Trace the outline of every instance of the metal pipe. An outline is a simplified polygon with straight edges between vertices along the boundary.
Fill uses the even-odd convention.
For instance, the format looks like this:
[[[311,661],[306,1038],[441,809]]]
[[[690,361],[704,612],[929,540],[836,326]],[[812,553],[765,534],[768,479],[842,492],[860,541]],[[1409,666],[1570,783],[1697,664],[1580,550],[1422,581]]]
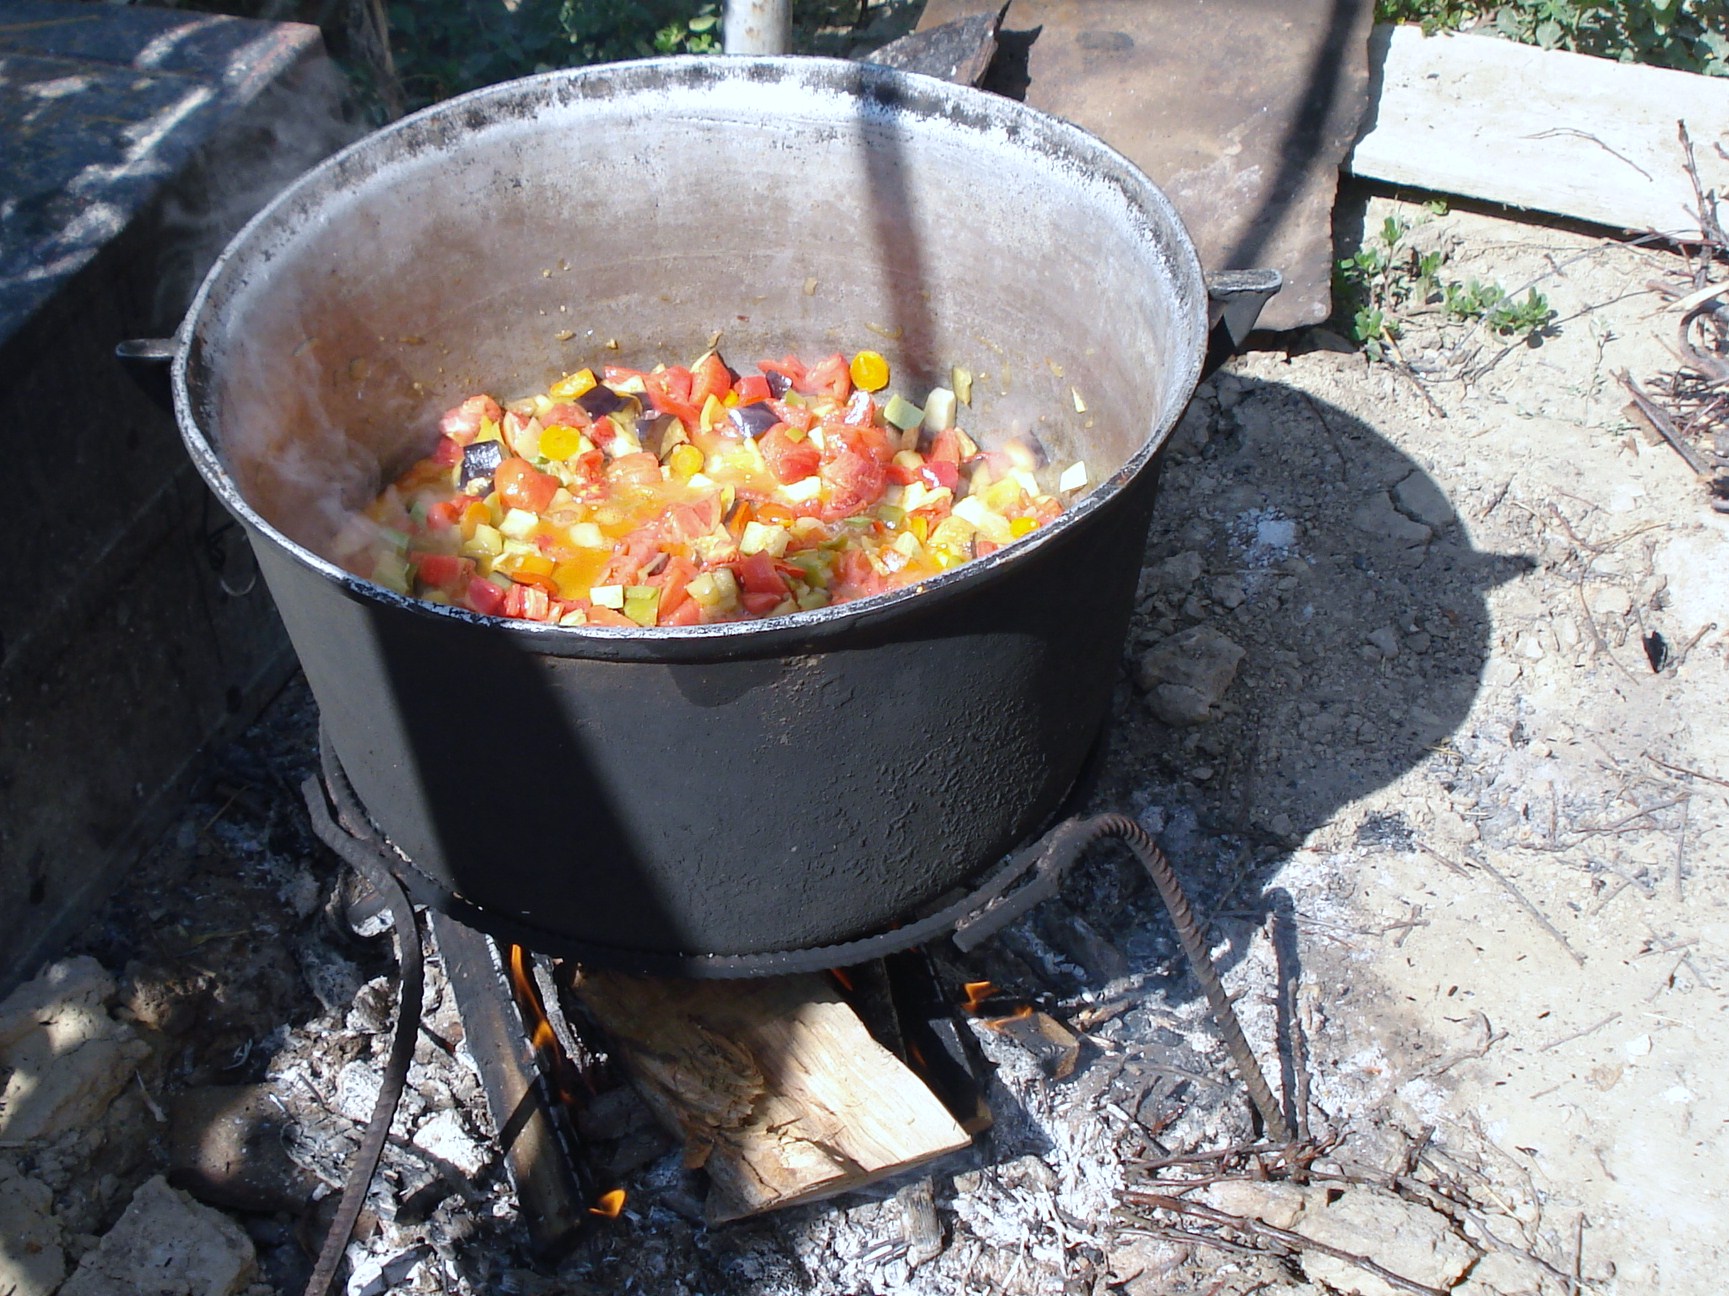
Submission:
[[[791,53],[791,0],[725,0],[723,12],[723,49],[726,54],[781,55]]]

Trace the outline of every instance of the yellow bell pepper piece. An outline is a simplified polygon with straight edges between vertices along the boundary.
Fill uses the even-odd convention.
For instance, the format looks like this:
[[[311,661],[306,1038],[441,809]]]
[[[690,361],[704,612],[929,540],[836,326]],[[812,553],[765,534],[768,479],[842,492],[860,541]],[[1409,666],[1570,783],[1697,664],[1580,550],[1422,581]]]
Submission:
[[[889,366],[885,357],[874,351],[866,350],[856,353],[849,365],[849,372],[855,386],[868,392],[876,392],[885,387],[889,380]]]
[[[597,380],[591,369],[585,368],[551,385],[548,393],[553,399],[562,401],[573,400],[585,394],[597,385]]]

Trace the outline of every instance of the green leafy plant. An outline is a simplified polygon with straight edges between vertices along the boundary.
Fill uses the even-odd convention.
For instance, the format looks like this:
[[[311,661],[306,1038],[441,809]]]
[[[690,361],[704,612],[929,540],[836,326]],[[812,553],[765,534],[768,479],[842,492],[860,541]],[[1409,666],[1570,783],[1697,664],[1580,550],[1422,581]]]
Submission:
[[[1335,317],[1348,337],[1376,361],[1397,352],[1397,339],[1403,332],[1401,318],[1436,306],[1448,320],[1481,322],[1501,336],[1527,340],[1550,331],[1555,313],[1542,295],[1532,288],[1523,299],[1515,300],[1498,284],[1441,280],[1447,254],[1439,248],[1421,249],[1406,241],[1413,226],[1392,215],[1354,254],[1335,263],[1334,296],[1340,308]],[[1445,204],[1430,204],[1431,214],[1444,213]]]
[[[1376,0],[1378,21],[1420,23],[1426,33],[1469,28],[1545,48],[1557,48],[1615,59],[1722,76],[1729,75],[1729,3],[1724,0]]]

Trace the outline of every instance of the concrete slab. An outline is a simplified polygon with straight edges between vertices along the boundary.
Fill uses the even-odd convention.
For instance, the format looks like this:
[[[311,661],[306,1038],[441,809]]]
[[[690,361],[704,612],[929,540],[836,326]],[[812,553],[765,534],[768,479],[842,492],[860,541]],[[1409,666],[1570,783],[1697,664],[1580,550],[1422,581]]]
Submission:
[[[1373,12],[1368,0],[1298,0],[1275,6],[1260,0],[1013,0],[999,36],[999,54],[983,85],[1080,124],[1127,155],[1169,194],[1191,231],[1206,269],[1273,267],[1283,270],[1287,285],[1261,315],[1261,327],[1278,330],[1318,323],[1331,313],[1332,207],[1340,162],[1350,149],[1369,99],[1367,43]],[[920,30],[997,7],[986,0],[929,0]]]
[[[0,584],[0,990],[32,972],[109,888],[174,807],[202,747],[245,722],[291,669],[292,658],[266,594],[250,588],[249,554],[192,469],[167,411],[149,400],[113,357],[117,342],[173,332],[205,267],[241,223],[285,182],[352,134],[338,111],[339,80],[313,27],[63,0],[0,0],[0,357],[0,423],[12,503]]]

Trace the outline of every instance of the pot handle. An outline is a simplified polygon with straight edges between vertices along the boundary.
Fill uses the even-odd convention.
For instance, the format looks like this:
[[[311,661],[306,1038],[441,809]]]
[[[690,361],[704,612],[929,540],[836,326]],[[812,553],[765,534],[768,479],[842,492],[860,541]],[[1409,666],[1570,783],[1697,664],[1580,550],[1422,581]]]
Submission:
[[[1276,268],[1206,272],[1204,278],[1208,299],[1209,340],[1201,377],[1207,377],[1241,349],[1265,305],[1283,287],[1282,273]]]
[[[114,354],[139,387],[165,412],[173,413],[173,405],[169,365],[180,347],[180,337],[129,339],[116,344]]]

